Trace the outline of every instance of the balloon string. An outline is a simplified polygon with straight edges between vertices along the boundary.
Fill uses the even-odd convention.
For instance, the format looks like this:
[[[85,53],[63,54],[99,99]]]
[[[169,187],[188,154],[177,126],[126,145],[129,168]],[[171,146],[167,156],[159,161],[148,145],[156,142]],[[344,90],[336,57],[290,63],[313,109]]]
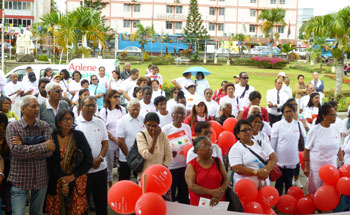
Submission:
[[[147,180],[146,182],[147,178],[147,175],[145,174],[144,173],[142,177],[143,177],[142,192],[142,194],[145,194],[146,192],[146,188]]]

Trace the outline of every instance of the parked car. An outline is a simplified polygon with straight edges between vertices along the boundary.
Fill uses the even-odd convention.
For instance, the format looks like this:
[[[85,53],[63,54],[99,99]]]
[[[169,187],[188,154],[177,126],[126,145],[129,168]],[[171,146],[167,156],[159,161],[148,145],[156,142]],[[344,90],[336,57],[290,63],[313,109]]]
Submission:
[[[251,54],[254,55],[258,55],[265,56],[269,55],[270,51],[270,46],[256,46],[252,49],[251,50]],[[273,47],[273,55],[279,55],[280,49],[277,47]]]
[[[137,47],[133,46],[129,46],[121,50],[119,50],[118,49],[117,54],[120,54],[122,52],[127,52],[129,56],[141,56],[141,49]]]
[[[307,54],[306,48],[302,47],[297,47],[299,48],[296,48],[294,52],[300,57],[298,58],[305,59],[306,58],[306,54]]]

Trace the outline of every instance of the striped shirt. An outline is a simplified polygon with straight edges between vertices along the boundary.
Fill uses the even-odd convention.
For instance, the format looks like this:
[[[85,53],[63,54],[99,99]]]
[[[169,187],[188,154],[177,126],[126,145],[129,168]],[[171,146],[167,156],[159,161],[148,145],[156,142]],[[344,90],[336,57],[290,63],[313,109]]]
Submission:
[[[43,143],[32,145],[24,145],[23,142],[26,137],[33,136],[43,135],[46,141],[52,138],[49,131],[49,124],[43,121],[37,119],[32,127],[28,125],[23,118],[20,120],[16,121],[9,124],[6,130],[6,139],[8,143],[11,153],[11,166],[9,175],[8,179],[14,186],[24,190],[41,189],[46,187],[48,183],[48,175],[46,161],[47,157],[51,156],[52,152],[47,149],[45,143]],[[19,137],[22,143],[21,145],[15,145],[11,144],[11,139],[16,136]]]

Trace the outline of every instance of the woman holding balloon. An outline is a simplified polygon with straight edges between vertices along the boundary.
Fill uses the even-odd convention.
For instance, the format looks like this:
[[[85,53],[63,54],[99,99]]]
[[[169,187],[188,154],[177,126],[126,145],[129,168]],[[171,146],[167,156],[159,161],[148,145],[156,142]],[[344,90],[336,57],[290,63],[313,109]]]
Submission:
[[[220,159],[217,160],[212,157],[213,150],[212,149],[212,145],[209,138],[206,136],[202,136],[195,139],[193,143],[195,152],[199,156],[195,159],[194,159],[187,165],[185,173],[185,179],[189,190],[190,196],[190,205],[198,206],[201,197],[205,198],[210,199],[210,205],[213,206],[217,205],[219,201],[224,201],[225,192],[228,186],[229,182],[226,171]]]
[[[253,130],[252,126],[250,122],[246,120],[239,120],[236,125],[234,129],[234,133],[238,141],[235,145],[233,145],[229,152],[229,162],[231,167],[234,172],[233,181],[235,185],[239,180],[246,178],[254,182],[258,189],[263,186],[269,185],[269,179],[268,179],[270,171],[274,168],[277,162],[277,157],[269,143],[262,141],[260,145],[253,137]],[[266,165],[257,158],[255,154],[259,155],[263,159],[268,163]]]
[[[304,157],[303,161],[305,165],[304,173],[308,178],[307,184],[309,193],[314,193],[323,183],[319,175],[319,170],[323,165],[328,164],[337,167],[337,158],[342,163],[344,163],[343,153],[341,151],[341,137],[338,128],[334,125],[337,115],[333,105],[326,103],[320,107],[316,124],[310,132],[309,132],[305,147],[304,153]]]

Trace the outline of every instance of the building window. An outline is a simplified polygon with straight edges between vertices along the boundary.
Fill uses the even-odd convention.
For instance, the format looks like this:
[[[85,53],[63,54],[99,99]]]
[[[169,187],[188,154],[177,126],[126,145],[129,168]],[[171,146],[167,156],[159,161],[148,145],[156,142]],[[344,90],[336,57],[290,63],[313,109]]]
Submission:
[[[130,4],[124,4],[124,12],[130,12],[130,8],[131,8]]]
[[[256,26],[254,25],[249,25],[249,32],[256,32]]]
[[[218,31],[224,31],[224,24],[218,24]]]
[[[276,0],[270,0],[271,5],[272,4],[276,4]]]
[[[219,15],[225,15],[225,8],[219,8]]]
[[[182,14],[182,6],[176,6],[176,14]]]
[[[129,28],[130,26],[130,20],[123,20],[123,27],[125,28]]]
[[[280,26],[278,28],[278,32],[279,34],[283,34],[284,32],[284,27]]]
[[[256,10],[252,9],[250,11],[250,16],[255,17],[256,15]]]
[[[33,20],[28,19],[24,19],[22,20],[23,26],[24,27],[26,27],[31,25],[32,21]]]
[[[166,9],[166,13],[168,13],[172,14],[173,12],[173,6],[168,6],[167,4]]]
[[[209,31],[215,31],[215,23],[209,23]]]
[[[285,0],[280,0],[279,3],[281,4],[285,4]]]
[[[133,27],[136,28],[138,26],[135,26],[141,22],[138,20],[133,20]]]
[[[172,29],[172,22],[170,21],[166,21],[166,29]]]
[[[140,12],[140,5],[139,4],[135,4],[134,7],[133,11],[136,12]]]
[[[180,29],[181,31],[182,27],[182,22],[176,22],[175,25],[175,29],[179,30]]]
[[[256,0],[250,0],[250,3],[256,3]]]
[[[209,10],[209,15],[215,15],[215,12],[216,8],[212,7],[210,7]]]
[[[13,9],[16,10],[18,9],[18,3],[20,2],[14,1],[13,4]]]

